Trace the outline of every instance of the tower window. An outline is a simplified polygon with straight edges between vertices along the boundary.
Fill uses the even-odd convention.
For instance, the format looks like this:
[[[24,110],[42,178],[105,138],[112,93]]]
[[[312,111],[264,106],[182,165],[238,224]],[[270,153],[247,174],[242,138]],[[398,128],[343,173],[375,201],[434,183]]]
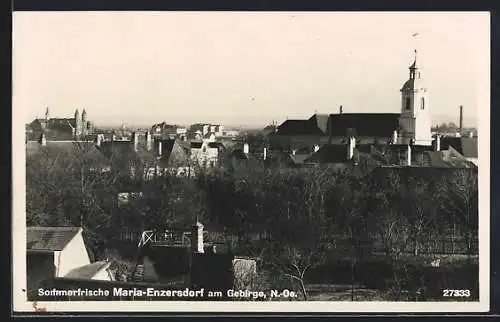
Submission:
[[[425,99],[423,96],[421,99],[421,109],[424,110],[425,108]]]
[[[411,101],[409,97],[408,96],[405,100],[405,108],[406,110],[410,110],[411,106]]]

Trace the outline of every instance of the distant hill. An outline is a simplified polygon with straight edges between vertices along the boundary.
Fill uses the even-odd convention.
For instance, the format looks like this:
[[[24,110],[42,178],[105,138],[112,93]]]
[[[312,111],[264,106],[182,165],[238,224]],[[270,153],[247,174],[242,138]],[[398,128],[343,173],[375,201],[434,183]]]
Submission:
[[[432,115],[432,125],[436,125],[444,123],[448,123],[452,122],[456,124],[458,127],[459,123],[459,116],[454,116],[446,115],[440,114],[442,115]],[[463,122],[463,126],[466,127],[470,127],[477,128],[477,120],[476,118],[464,117]]]

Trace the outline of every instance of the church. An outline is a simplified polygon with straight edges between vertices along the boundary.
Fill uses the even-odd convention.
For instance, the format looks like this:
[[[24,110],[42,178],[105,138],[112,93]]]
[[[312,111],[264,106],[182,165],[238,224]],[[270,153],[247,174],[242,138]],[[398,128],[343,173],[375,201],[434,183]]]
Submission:
[[[27,140],[39,140],[43,132],[46,139],[51,141],[72,140],[80,140],[88,138],[93,134],[93,125],[87,118],[87,112],[83,109],[82,114],[76,109],[73,118],[50,118],[48,106],[46,109],[44,118],[38,118],[31,122],[27,127]]]
[[[348,137],[354,137],[357,144],[383,144],[412,145],[432,149],[433,142],[431,130],[431,123],[430,108],[428,100],[428,92],[425,86],[422,69],[418,64],[416,51],[413,62],[409,67],[408,79],[404,83],[400,90],[401,94],[401,100],[400,113],[343,113],[341,105],[337,114],[315,114],[306,120],[287,120],[277,127],[276,131],[268,136],[269,149],[291,152],[302,150],[310,152],[325,144],[346,144]]]

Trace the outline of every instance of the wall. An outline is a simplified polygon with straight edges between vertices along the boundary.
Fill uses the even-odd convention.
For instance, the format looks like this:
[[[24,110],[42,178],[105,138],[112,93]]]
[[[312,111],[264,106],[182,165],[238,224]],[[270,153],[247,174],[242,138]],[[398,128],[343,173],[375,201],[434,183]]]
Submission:
[[[27,278],[28,298],[31,298],[32,294],[36,294],[38,288],[42,282],[55,277],[54,252],[35,252],[27,251]]]
[[[90,259],[84,243],[82,235],[80,231],[66,246],[60,253],[60,259],[58,255],[54,258],[57,269],[56,276],[61,277],[63,276],[73,269],[79,267],[90,264]]]

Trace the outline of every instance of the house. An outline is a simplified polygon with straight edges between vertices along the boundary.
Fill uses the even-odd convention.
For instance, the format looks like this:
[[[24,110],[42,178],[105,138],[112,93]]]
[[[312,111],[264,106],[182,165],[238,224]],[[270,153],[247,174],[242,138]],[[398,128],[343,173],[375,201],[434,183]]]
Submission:
[[[108,272],[109,264],[100,262],[92,263],[82,235],[83,231],[81,227],[27,227],[26,241],[27,253],[27,282],[29,290],[36,290],[41,283],[54,278],[64,278],[69,276],[74,277],[94,279],[113,280],[113,276]]]
[[[190,144],[191,160],[203,168],[208,167],[213,167],[217,165],[219,161],[219,153],[223,146],[220,143],[207,140],[200,141],[192,141]]]
[[[129,173],[131,177],[135,177],[140,174],[143,178],[150,179],[157,175],[161,174],[166,170],[174,170],[178,172],[189,166],[190,162],[189,155],[189,147],[186,141],[175,138],[154,138],[148,130],[143,137],[136,132],[133,132],[130,140],[119,140],[99,141],[97,144],[98,150],[102,152],[108,159],[112,161],[113,165],[125,173]]]
[[[148,169],[148,179],[155,170],[157,173],[165,173],[165,171],[171,171],[169,172],[180,176],[189,174],[194,175],[194,170],[191,165],[189,144],[186,141],[178,139],[156,139],[154,145],[154,149],[156,157],[156,170],[153,166]]]
[[[168,124],[165,122],[160,122],[162,123],[154,124],[151,128],[151,134],[155,137],[165,137],[178,138],[184,140],[186,139],[187,132],[186,128],[181,126]]]

